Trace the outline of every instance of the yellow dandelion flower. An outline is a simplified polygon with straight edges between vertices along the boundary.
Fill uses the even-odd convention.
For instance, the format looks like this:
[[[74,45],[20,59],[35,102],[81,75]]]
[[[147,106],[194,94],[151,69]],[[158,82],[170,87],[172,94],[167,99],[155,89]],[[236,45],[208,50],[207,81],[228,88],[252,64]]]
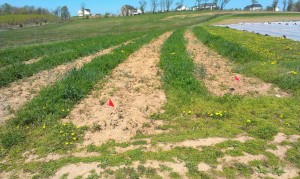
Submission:
[[[297,75],[298,73],[294,71],[290,71],[290,74]]]
[[[69,142],[65,142],[65,145],[69,145]]]
[[[78,139],[74,137],[73,140],[76,141]]]
[[[73,136],[76,134],[73,132],[70,134]]]

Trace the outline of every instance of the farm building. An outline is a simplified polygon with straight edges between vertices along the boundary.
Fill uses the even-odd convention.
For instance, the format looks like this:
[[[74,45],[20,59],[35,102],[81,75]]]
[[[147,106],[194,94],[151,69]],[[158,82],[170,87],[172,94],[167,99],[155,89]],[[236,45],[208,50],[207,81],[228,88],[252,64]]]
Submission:
[[[263,8],[261,4],[251,4],[253,5],[249,5],[244,8],[244,10],[249,11],[261,11]]]
[[[178,11],[184,11],[189,9],[185,6],[181,5],[179,6],[177,6],[176,9]]]
[[[197,6],[192,7],[193,12],[194,11],[201,10],[212,10],[217,8],[217,4],[215,3],[206,3],[204,4],[200,4]]]
[[[87,16],[91,16],[92,15],[90,9],[84,9],[84,14],[81,8],[79,11],[78,9],[78,15],[79,17],[83,17],[83,15]]]
[[[120,15],[123,16],[130,16],[142,14],[142,11],[139,9],[132,7],[134,6],[129,5],[125,5],[121,7],[121,11]]]

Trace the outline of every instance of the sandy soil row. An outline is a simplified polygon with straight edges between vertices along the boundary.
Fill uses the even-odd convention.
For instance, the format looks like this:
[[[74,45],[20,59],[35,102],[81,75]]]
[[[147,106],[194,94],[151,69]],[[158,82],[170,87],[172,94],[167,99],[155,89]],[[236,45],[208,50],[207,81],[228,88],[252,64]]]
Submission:
[[[43,71],[36,74],[30,77],[19,80],[13,83],[9,86],[0,89],[0,124],[5,121],[13,117],[14,113],[26,103],[39,93],[42,88],[52,84],[56,81],[62,78],[66,73],[75,68],[77,69],[81,68],[85,64],[91,62],[95,58],[105,54],[109,54],[111,51],[120,46],[118,45],[98,52],[94,54],[84,57],[78,59],[72,62],[60,65],[52,69]],[[28,62],[33,63],[40,59],[34,59]],[[129,43],[128,41],[124,44]]]
[[[160,51],[162,43],[171,35],[171,31],[161,36],[157,39],[146,45],[134,53],[124,62],[114,69],[111,75],[107,77],[107,81],[99,91],[97,86],[94,91],[78,104],[74,108],[66,119],[62,120],[66,122],[68,121],[80,126],[88,125],[94,130],[86,132],[84,146],[92,143],[98,145],[112,139],[120,142],[129,140],[132,137],[136,135],[136,133],[148,133],[146,134],[160,132],[154,129],[159,124],[147,118],[152,114],[150,113],[160,112],[162,106],[166,100],[166,96],[164,92],[161,88],[160,75],[159,76],[160,70],[158,64],[160,57]],[[114,103],[115,107],[108,106],[108,102],[110,99]]]
[[[185,37],[188,41],[187,48],[188,52],[191,54],[197,66],[204,68],[206,74],[204,79],[204,83],[210,92],[218,96],[222,96],[226,94],[241,95],[249,95],[253,96],[264,95],[276,96],[281,97],[288,96],[288,94],[276,87],[275,87],[270,83],[266,83],[259,79],[252,78],[237,74],[233,72],[233,64],[226,59],[204,45],[198,40],[190,30],[185,33]]]

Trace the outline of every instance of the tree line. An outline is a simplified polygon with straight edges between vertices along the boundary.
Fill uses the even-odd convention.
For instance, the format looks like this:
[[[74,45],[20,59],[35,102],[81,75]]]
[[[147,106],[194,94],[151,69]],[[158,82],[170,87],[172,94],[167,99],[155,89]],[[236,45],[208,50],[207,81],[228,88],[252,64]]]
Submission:
[[[11,5],[7,3],[5,3],[0,6],[0,15],[4,15],[21,14],[51,14],[51,13],[48,9],[44,8],[37,8],[33,6],[16,7]]]

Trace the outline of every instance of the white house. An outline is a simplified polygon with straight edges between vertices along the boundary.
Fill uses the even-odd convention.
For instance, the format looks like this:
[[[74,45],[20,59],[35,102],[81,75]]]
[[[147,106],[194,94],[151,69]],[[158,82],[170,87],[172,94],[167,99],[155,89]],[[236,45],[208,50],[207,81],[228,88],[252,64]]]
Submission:
[[[78,9],[78,15],[79,17],[83,17],[83,15],[86,16],[91,16],[92,15],[90,9],[84,9],[84,15],[81,8],[79,11]]]
[[[183,11],[188,10],[188,8],[184,6],[181,5],[175,8],[177,9],[175,10],[179,11]]]
[[[249,11],[259,11],[263,10],[263,8],[261,4],[251,4],[253,5],[249,5],[244,8],[244,10]]]
[[[201,10],[212,10],[217,8],[217,4],[215,3],[206,3],[204,4],[200,4],[197,6],[192,7],[193,12],[194,11]]]

